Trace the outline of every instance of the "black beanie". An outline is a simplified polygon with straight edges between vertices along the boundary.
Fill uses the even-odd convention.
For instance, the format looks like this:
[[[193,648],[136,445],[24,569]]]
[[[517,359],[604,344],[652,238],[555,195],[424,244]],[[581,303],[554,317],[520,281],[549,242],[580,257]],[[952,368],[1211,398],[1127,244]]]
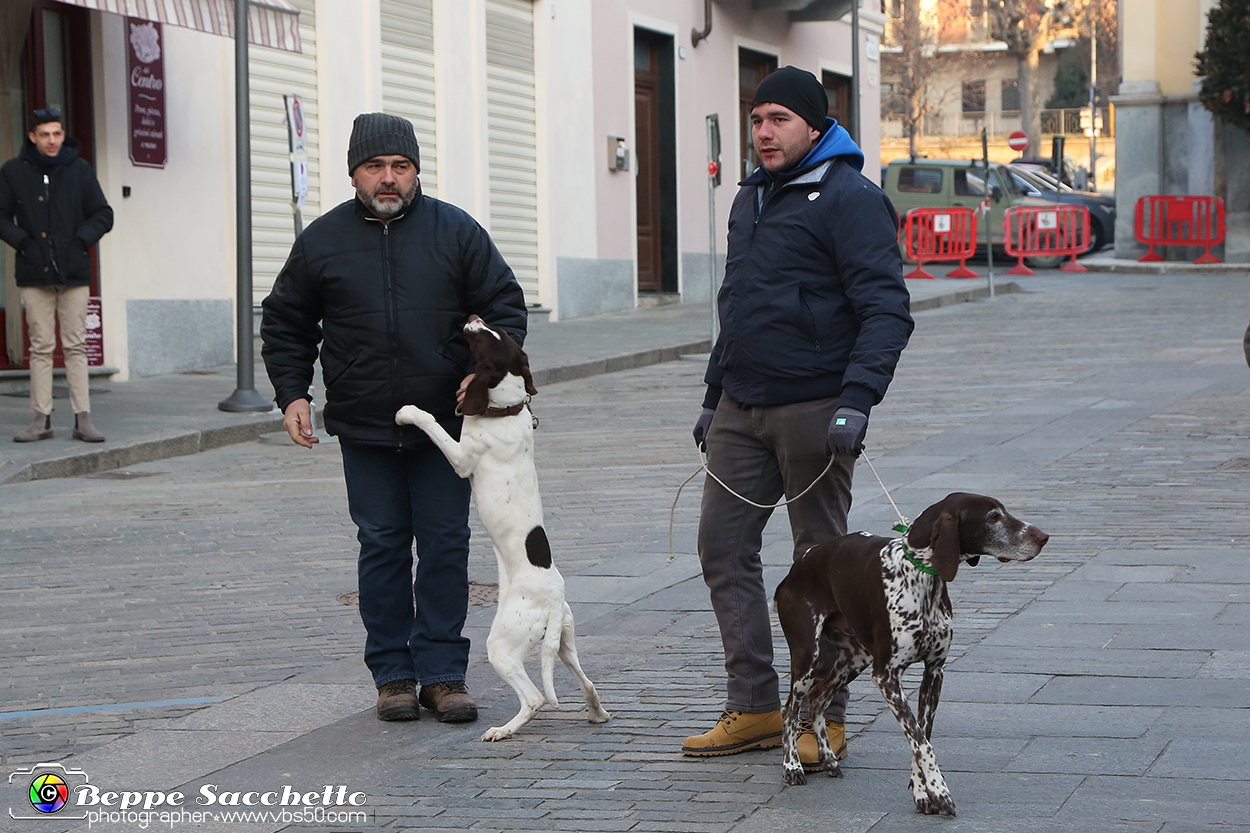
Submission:
[[[376,112],[359,114],[354,121],[349,144],[348,157],[349,174],[353,175],[356,168],[362,163],[376,156],[391,155],[401,155],[412,161],[419,175],[420,171],[419,149],[411,122],[399,116]]]
[[[829,106],[828,96],[821,82],[811,73],[793,66],[786,66],[772,72],[761,81],[756,90],[751,109],[763,103],[774,103],[788,108],[799,116],[814,129],[824,133]]]

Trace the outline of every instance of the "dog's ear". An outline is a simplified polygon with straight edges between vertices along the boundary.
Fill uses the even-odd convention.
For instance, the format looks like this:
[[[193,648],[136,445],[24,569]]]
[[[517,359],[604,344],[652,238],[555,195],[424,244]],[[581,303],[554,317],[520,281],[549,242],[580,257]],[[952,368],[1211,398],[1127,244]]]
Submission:
[[[524,381],[526,393],[532,396],[536,395],[537,391],[534,385],[527,354],[522,351],[520,353],[520,367],[521,375]]]
[[[523,380],[526,393],[532,396],[536,395],[537,391],[534,385],[527,354],[522,350],[515,340],[505,330],[497,330],[504,342],[511,347],[515,357],[510,363],[512,372],[520,376]]]
[[[489,395],[490,387],[487,375],[479,369],[467,386],[465,395],[459,407],[460,413],[464,415],[482,415],[489,406]]]
[[[930,544],[933,552],[932,563],[942,579],[947,582],[954,581],[959,564],[961,551],[959,525],[957,518],[949,512],[943,512],[933,525],[930,537]]]

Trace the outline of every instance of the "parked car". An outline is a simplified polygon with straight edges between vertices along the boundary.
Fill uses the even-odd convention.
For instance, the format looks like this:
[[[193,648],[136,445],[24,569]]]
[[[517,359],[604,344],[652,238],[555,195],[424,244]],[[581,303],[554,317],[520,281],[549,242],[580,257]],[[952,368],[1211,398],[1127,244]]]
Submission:
[[[888,166],[882,187],[902,217],[913,208],[967,207],[975,209],[986,197],[986,171],[981,161],[918,158],[893,160]],[[996,257],[1002,257],[1004,212],[1007,208],[1017,206],[1051,206],[1053,202],[1027,195],[1005,165],[991,163],[989,171],[990,212],[989,226]],[[1029,258],[1029,265],[1045,268],[1057,267],[1062,257]],[[981,214],[978,221],[978,250],[984,252],[985,217]]]
[[[1067,186],[1079,189],[1084,189],[1088,180],[1088,172],[1083,168],[1077,166],[1071,157],[1063,156],[1061,168],[1056,170],[1054,160],[1048,157],[1019,158],[1012,161],[1011,165],[1023,167],[1041,172],[1059,180]]]
[[[1065,204],[1083,205],[1089,209],[1091,217],[1091,246],[1087,253],[1092,253],[1114,243],[1114,234],[1116,219],[1116,207],[1114,198],[1090,192],[1080,191],[1071,188],[1047,174],[1012,164],[1007,166],[1010,174],[1027,196]]]

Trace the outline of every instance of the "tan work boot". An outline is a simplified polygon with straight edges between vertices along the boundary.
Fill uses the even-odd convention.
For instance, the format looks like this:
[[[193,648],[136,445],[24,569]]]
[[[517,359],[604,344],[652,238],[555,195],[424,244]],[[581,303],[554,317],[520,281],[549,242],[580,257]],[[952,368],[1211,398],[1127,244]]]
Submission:
[[[725,710],[715,726],[708,732],[687,738],[682,746],[682,753],[691,756],[715,756],[733,754],[751,749],[767,749],[779,746],[782,741],[782,719],[780,709],[768,712],[754,713],[731,710]]]
[[[32,423],[25,429],[14,437],[15,442],[24,443],[54,438],[54,433],[50,421],[50,414],[35,413]]]
[[[476,720],[478,716],[476,704],[463,681],[446,681],[421,687],[418,699],[421,706],[435,712],[438,721],[449,723],[470,722]]]
[[[805,721],[801,726],[802,730],[797,742],[797,749],[801,765],[805,771],[818,771],[821,767],[819,756],[818,741],[811,724]],[[830,721],[826,721],[826,732],[832,749],[837,760],[844,760],[849,754],[846,741],[844,724]]]
[[[81,441],[94,443],[106,441],[104,435],[95,428],[91,422],[89,412],[85,411],[75,414],[75,427],[72,434],[73,438]]]
[[[378,688],[377,716],[379,720],[390,721],[416,720],[420,718],[416,693],[416,682],[412,679],[402,679],[389,682]]]

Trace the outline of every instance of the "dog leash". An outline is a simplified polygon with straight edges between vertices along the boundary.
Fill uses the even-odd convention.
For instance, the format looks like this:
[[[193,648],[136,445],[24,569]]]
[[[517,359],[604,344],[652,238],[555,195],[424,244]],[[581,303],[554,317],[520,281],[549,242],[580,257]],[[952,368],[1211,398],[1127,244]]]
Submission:
[[[774,504],[768,505],[757,503],[734,491],[709,469],[706,453],[699,449],[702,465],[680,485],[670,509],[669,540],[670,555],[668,561],[671,563],[675,556],[673,549],[673,536],[676,506],[682,491],[694,478],[704,471],[730,494],[742,501],[757,508],[768,509],[780,508],[798,500],[812,490],[815,486],[831,469],[835,456],[831,455],[829,462],[824,470],[814,479],[810,485],[797,495]],[[899,523],[891,527],[894,531],[905,533],[911,524],[897,507],[883,481],[873,466],[869,457],[863,453],[863,458],[874,475],[899,519]],[[864,451],[862,444],[859,450]]]

